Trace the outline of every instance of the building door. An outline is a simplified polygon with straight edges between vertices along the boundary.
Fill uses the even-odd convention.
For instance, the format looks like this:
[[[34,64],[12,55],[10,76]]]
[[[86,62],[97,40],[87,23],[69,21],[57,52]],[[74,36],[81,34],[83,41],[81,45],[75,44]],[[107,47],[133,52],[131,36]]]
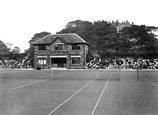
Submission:
[[[62,68],[66,67],[66,58],[51,58],[52,67],[57,67]]]

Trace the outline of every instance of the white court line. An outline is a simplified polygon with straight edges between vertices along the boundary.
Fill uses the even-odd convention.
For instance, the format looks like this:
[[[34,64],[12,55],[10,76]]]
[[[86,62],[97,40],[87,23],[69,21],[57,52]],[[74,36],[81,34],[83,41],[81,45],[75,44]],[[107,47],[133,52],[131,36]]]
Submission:
[[[27,90],[46,90],[54,92],[75,92],[79,90],[60,90],[48,89],[24,89]],[[12,90],[14,88],[0,88],[0,90]]]
[[[36,82],[31,83],[19,86],[12,88],[13,89],[17,89],[31,85],[39,83],[52,79],[55,79],[53,77],[48,79],[38,81]],[[64,74],[63,76],[65,76]],[[61,75],[60,77],[62,77]]]
[[[90,114],[93,115],[99,103],[104,92],[111,78],[113,74],[112,72],[108,80],[105,85],[103,90],[102,91],[100,96],[94,108],[93,109],[92,113]]]
[[[47,89],[47,90],[55,92],[65,92],[63,91],[68,92],[74,92],[79,90],[55,90]]]
[[[158,87],[158,85],[151,81],[145,77],[141,75],[138,75],[144,78],[151,83],[157,87]]]
[[[31,83],[19,86],[12,88],[13,89],[17,89],[31,85],[35,84],[46,81],[54,78],[50,78],[50,79],[41,80],[36,82]]]
[[[77,94],[90,84],[96,79],[104,73],[103,71],[101,74],[96,77],[84,86],[75,93],[62,103],[53,110],[48,114],[46,115],[50,115],[63,105]]]

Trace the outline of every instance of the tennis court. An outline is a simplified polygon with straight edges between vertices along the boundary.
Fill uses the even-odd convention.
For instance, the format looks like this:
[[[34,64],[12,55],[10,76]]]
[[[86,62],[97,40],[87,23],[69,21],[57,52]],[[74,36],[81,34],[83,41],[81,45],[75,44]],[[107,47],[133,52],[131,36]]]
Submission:
[[[39,70],[0,70],[0,115],[158,115],[158,70],[139,70],[139,73],[135,70],[127,70],[113,69],[111,70]]]

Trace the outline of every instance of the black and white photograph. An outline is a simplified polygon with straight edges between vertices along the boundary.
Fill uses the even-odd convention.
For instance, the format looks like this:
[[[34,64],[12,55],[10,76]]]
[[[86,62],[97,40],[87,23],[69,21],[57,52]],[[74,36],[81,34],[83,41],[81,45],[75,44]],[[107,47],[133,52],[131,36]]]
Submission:
[[[0,115],[158,115],[158,0],[0,0]]]

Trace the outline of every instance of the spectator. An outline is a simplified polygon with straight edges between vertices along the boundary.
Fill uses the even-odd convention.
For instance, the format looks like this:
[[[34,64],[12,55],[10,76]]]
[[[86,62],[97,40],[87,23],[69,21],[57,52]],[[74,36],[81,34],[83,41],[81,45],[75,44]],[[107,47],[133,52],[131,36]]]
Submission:
[[[87,66],[88,68],[97,69],[112,69],[120,67],[123,69],[136,69],[139,65],[141,68],[152,69],[158,69],[158,59],[151,60],[149,59],[139,59],[135,60],[132,58],[128,58],[112,59],[108,59],[102,60],[99,58],[97,59],[95,59],[91,60],[88,64],[87,62]]]

